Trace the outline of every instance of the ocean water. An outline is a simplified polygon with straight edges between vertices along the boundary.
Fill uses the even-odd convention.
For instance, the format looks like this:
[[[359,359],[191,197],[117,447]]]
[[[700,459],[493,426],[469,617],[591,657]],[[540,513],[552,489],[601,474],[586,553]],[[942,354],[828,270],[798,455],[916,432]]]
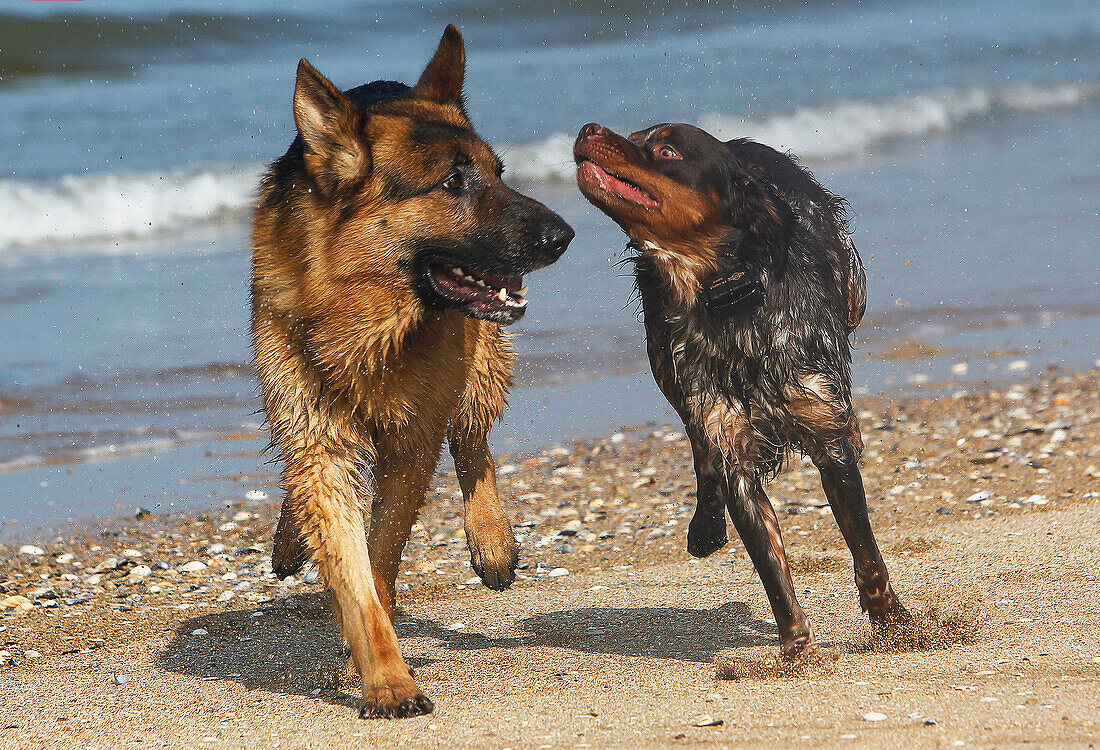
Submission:
[[[294,137],[290,105],[296,61],[303,56],[344,89],[380,77],[414,82],[448,21],[461,26],[467,43],[467,94],[472,121],[505,158],[507,180],[559,211],[578,231],[571,249],[555,266],[530,276],[531,306],[515,330],[522,359],[507,419],[494,433],[498,451],[522,451],[649,421],[675,421],[649,376],[630,280],[617,265],[626,238],[580,197],[572,183],[571,138],[589,120],[626,132],[661,121],[691,122],[727,138],[746,135],[798,154],[828,187],[851,200],[855,239],[869,271],[869,312],[856,337],[854,379],[859,392],[945,390],[1032,376],[1046,367],[1087,368],[1100,357],[1100,6],[1091,0],[908,2],[606,2],[450,0],[420,7],[389,0],[314,4],[180,0],[87,2],[7,4],[0,12],[0,170],[0,519],[8,534],[142,508],[179,510],[235,502],[249,489],[273,491],[270,469],[257,454],[264,444],[247,342],[247,225],[258,176]]]

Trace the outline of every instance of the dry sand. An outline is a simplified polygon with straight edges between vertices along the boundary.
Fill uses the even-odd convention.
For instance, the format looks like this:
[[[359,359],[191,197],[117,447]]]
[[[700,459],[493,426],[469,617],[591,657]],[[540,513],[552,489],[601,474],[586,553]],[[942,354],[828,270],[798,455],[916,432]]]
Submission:
[[[920,400],[858,402],[867,444],[864,472],[876,530],[902,600],[927,615],[933,648],[897,651],[873,637],[859,612],[849,556],[827,510],[812,466],[797,460],[769,491],[781,518],[800,596],[824,647],[823,657],[797,670],[775,671],[776,636],[761,585],[737,540],[707,560],[693,561],[682,548],[694,487],[686,442],[674,428],[641,427],[604,439],[501,462],[501,485],[521,539],[522,574],[510,591],[496,594],[471,582],[452,472],[441,474],[406,554],[397,627],[406,657],[438,709],[429,716],[392,722],[356,719],[356,685],[342,672],[338,636],[321,585],[312,579],[275,582],[266,556],[278,498],[254,498],[224,512],[122,520],[88,538],[58,538],[0,550],[0,748],[227,747],[755,747],[1092,747],[1100,744],[1100,430],[1097,373],[1046,378],[1036,386]]]

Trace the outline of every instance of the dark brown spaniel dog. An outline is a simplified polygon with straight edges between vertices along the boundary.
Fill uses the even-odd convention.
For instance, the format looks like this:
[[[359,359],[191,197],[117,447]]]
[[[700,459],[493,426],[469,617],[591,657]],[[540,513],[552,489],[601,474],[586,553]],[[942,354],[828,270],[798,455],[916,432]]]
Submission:
[[[828,192],[789,156],[747,139],[722,142],[694,126],[661,124],[625,137],[591,123],[581,130],[574,147],[578,185],[586,197],[625,230],[635,251],[635,277],[643,308],[648,352],[656,381],[683,421],[691,442],[698,485],[698,504],[688,532],[688,549],[694,556],[707,556],[726,544],[725,510],[729,513],[764,584],[777,623],[783,656],[796,657],[812,646],[815,638],[795,594],[776,516],[762,484],[777,473],[793,449],[809,455],[821,473],[823,487],[853,558],[861,605],[876,625],[897,624],[910,618],[893,591],[868,520],[865,492],[857,462],[863,446],[851,401],[849,336],[859,323],[865,309],[865,272],[847,229],[844,201]]]

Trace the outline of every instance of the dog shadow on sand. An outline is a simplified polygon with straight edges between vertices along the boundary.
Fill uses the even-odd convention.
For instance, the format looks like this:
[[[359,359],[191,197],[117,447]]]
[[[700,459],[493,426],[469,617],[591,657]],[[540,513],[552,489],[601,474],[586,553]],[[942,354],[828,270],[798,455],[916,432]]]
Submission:
[[[359,705],[354,693],[357,680],[350,672],[328,593],[293,595],[245,609],[204,614],[185,620],[156,662],[162,669],[207,680],[232,680],[252,689],[317,697],[351,707]],[[549,647],[596,653],[651,657],[703,663],[713,662],[717,653],[723,649],[775,645],[775,626],[754,616],[746,604],[735,601],[712,610],[675,607],[594,607],[546,612],[520,620],[517,625],[523,635],[498,637],[399,614],[395,627],[401,640],[428,639],[433,647],[455,651]],[[433,658],[406,658],[413,669],[433,662]]]
[[[696,662],[712,662],[716,654],[723,649],[766,645],[775,641],[777,631],[774,625],[756,618],[745,603],[735,602],[712,609],[694,609],[678,607],[591,607],[547,612],[522,619],[516,624],[526,635],[515,637],[493,638],[480,633],[448,630],[429,620],[408,620],[397,628],[400,635],[435,638],[446,648],[456,650],[509,647],[555,647],[584,652],[660,658]]]

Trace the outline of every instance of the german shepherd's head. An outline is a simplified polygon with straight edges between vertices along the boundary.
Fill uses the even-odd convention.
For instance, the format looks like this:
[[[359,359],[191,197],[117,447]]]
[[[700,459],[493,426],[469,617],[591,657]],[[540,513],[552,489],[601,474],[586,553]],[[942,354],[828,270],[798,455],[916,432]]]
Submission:
[[[348,288],[382,282],[394,296],[393,304],[411,303],[426,308],[452,308],[470,316],[510,325],[524,315],[527,303],[522,275],[556,261],[570,243],[574,232],[558,215],[502,183],[502,162],[475,132],[467,117],[462,94],[465,58],[461,33],[451,24],[414,88],[390,81],[377,81],[343,93],[304,60],[299,63],[293,106],[298,138],[264,180],[260,206],[272,214],[297,214],[298,233],[324,240],[326,246],[308,251],[324,258],[324,273]]]

